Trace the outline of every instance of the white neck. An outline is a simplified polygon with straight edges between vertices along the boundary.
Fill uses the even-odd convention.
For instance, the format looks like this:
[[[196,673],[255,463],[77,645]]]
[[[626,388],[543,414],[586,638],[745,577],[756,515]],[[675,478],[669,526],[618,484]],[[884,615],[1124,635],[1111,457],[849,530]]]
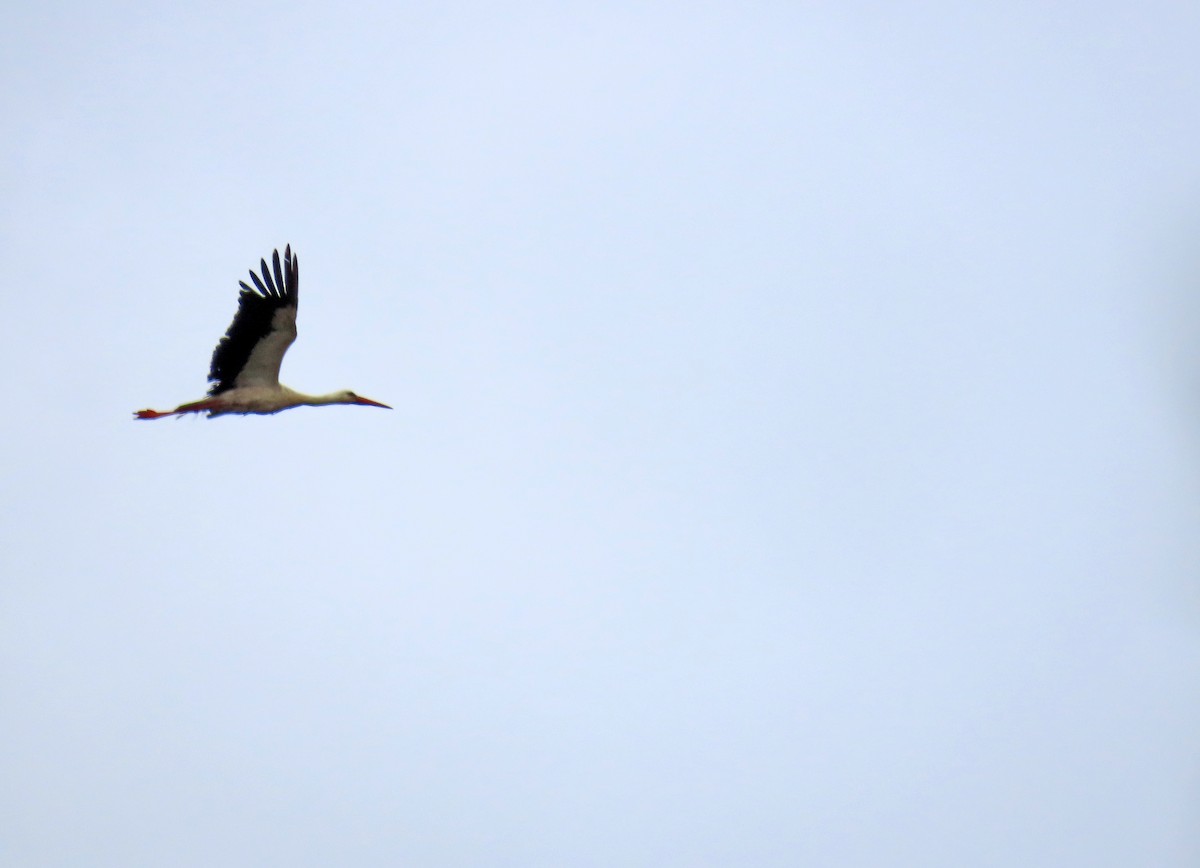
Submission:
[[[296,406],[321,406],[353,402],[346,398],[344,392],[337,392],[320,395],[310,395],[293,390],[287,387],[282,387]]]

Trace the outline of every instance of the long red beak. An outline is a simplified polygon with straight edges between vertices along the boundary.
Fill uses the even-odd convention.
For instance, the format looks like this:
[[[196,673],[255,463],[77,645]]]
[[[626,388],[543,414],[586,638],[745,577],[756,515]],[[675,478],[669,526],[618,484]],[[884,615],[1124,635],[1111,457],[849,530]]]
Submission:
[[[355,403],[363,405],[378,407],[388,409],[393,409],[390,406],[364,397],[358,396],[356,399]]]

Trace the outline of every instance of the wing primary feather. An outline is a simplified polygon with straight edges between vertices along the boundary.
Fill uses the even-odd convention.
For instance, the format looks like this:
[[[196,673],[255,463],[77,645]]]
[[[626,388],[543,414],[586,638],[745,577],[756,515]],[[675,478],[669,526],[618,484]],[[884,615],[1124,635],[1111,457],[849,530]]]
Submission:
[[[281,268],[279,251],[276,248],[273,253],[273,261],[272,261],[276,287],[279,295],[286,298],[286,285],[283,278],[283,274]]]
[[[270,292],[269,294],[275,297],[279,297],[280,293],[272,280],[269,268],[265,259],[260,260],[262,276]]]
[[[299,280],[298,271],[298,256],[291,254],[289,244],[288,251],[288,255],[291,260],[290,283],[290,292],[292,304],[298,306],[298,284]]]
[[[263,296],[269,296],[270,294],[257,274],[252,269],[249,273],[255,285]]]

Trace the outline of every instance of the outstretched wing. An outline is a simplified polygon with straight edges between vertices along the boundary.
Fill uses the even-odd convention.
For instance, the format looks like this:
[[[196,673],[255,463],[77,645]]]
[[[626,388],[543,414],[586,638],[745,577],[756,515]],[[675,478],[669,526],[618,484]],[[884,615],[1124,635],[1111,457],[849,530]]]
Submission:
[[[281,363],[285,353],[296,338],[296,318],[298,299],[298,258],[292,255],[289,244],[284,253],[282,269],[278,249],[273,252],[273,277],[265,259],[261,261],[262,278],[251,269],[250,274],[254,289],[242,281],[238,310],[226,333],[214,350],[208,379],[212,382],[208,395],[214,396],[236,387],[259,386],[278,386]]]

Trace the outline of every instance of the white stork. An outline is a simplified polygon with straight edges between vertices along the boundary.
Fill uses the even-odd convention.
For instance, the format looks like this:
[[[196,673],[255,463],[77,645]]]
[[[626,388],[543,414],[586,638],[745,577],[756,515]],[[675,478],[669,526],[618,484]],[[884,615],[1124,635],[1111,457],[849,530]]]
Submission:
[[[297,406],[319,406],[333,404],[355,404],[392,409],[387,405],[344,391],[318,396],[305,395],[280,384],[279,373],[284,355],[297,336],[296,321],[298,298],[298,258],[293,256],[289,245],[285,250],[282,269],[278,249],[273,252],[274,280],[265,259],[261,260],[262,279],[251,269],[250,274],[257,291],[242,281],[238,310],[226,333],[214,350],[208,378],[212,385],[206,398],[182,405],[171,411],[140,410],[135,413],[136,419],[152,419],[181,414],[207,412],[209,418],[225,414],[271,414]]]

